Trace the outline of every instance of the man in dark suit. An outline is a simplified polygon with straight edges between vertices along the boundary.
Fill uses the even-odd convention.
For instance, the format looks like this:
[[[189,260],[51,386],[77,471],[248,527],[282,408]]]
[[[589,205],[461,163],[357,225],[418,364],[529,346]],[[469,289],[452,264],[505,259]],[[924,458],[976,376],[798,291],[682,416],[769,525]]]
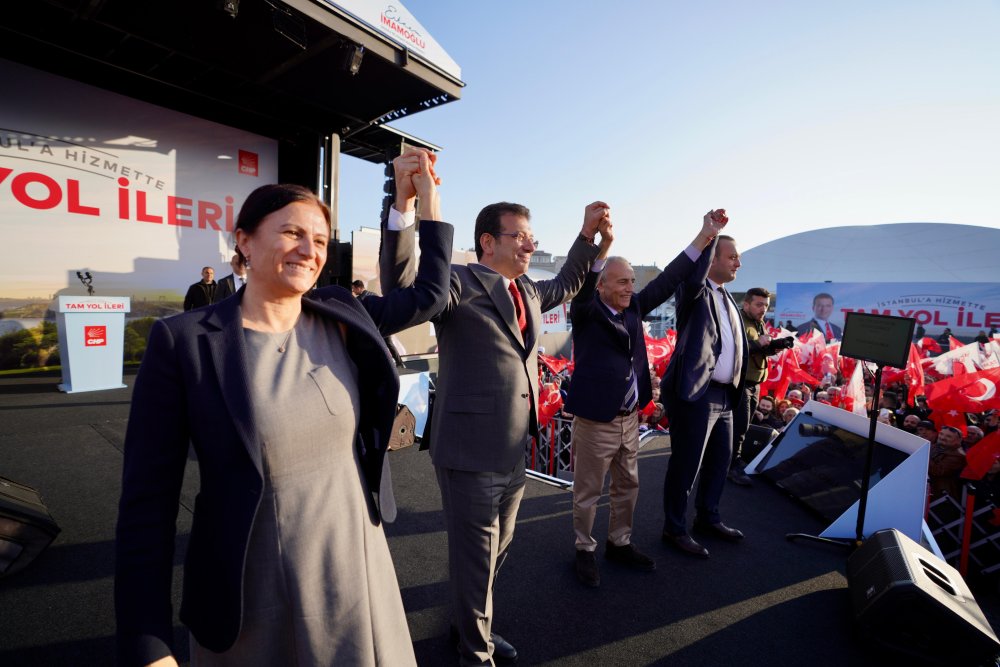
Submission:
[[[201,307],[215,303],[216,298],[217,285],[214,281],[214,269],[206,266],[201,270],[202,280],[189,286],[183,302],[184,311],[189,311]]]
[[[823,333],[826,342],[828,343],[835,339],[839,341],[842,337],[842,330],[838,325],[831,323],[829,319],[833,312],[834,306],[834,297],[827,293],[820,293],[814,296],[812,308],[814,315],[813,319],[803,323],[796,330],[797,335],[801,335],[816,329]]]
[[[493,583],[512,540],[517,513],[525,486],[525,446],[538,431],[538,373],[537,346],[542,313],[570,300],[579,291],[598,251],[594,235],[610,228],[610,213],[606,204],[598,201],[586,207],[583,228],[569,251],[566,263],[554,279],[535,282],[526,275],[536,245],[525,206],[503,202],[486,206],[477,217],[474,242],[479,263],[452,267],[450,295],[445,309],[433,319],[439,344],[439,370],[430,433],[430,451],[441,491],[448,541],[451,596],[460,661],[464,665],[493,665],[495,660],[516,661],[516,649],[493,632]],[[412,255],[395,249],[413,244],[413,192],[404,187],[397,190],[395,208],[390,211],[382,258]],[[380,277],[384,292],[413,283],[412,266],[380,262]],[[420,149],[411,149],[393,163],[398,181],[400,170],[413,169],[412,156]]]
[[[610,499],[611,505],[605,558],[638,571],[655,571],[655,562],[635,547],[631,539],[634,511],[638,495],[638,412],[652,400],[651,378],[641,318],[672,296],[678,284],[695,269],[696,262],[718,232],[717,224],[706,216],[703,228],[694,241],[639,293],[633,293],[635,274],[629,263],[622,257],[603,258],[607,251],[602,237],[601,252],[571,308],[573,348],[575,367],[565,409],[574,415],[572,440],[575,454],[573,489],[573,519],[576,553],[575,567],[578,578],[585,586],[598,587],[601,579],[595,557],[597,545],[591,533],[606,474],[611,471]]]
[[[245,263],[239,253],[233,253],[230,263],[233,272],[219,281],[215,301],[217,302],[236,293],[241,288],[246,284],[247,275]]]
[[[731,296],[722,286],[735,278],[741,260],[732,237],[719,235],[712,243],[711,252],[702,255],[695,270],[678,288],[675,296],[678,336],[677,343],[660,387],[670,424],[671,452],[664,483],[665,522],[662,537],[664,542],[686,553],[703,558],[710,556],[708,550],[692,538],[687,529],[687,501],[701,470],[696,500],[695,531],[732,541],[743,539],[743,533],[721,522],[719,505],[730,463],[733,441],[733,412],[742,398],[745,368],[748,361],[748,346],[738,309]],[[726,221],[724,211],[718,210],[708,214],[721,225]]]

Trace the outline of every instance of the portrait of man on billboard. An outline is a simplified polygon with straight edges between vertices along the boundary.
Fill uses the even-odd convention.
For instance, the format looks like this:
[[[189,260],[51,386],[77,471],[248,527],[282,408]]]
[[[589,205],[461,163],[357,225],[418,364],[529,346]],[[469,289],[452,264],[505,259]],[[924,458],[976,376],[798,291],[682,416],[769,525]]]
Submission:
[[[809,332],[814,329],[818,329],[824,336],[827,343],[842,338],[842,327],[832,323],[829,319],[833,312],[834,306],[834,297],[828,293],[822,292],[815,295],[812,302],[813,318],[799,325],[796,331],[798,336]]]

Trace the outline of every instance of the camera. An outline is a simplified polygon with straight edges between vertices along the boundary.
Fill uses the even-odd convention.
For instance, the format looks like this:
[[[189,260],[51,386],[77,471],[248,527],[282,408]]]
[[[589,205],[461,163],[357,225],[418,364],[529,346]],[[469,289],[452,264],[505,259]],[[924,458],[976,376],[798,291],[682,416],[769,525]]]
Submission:
[[[799,434],[804,436],[819,437],[829,436],[833,435],[835,429],[830,426],[822,424],[809,424],[803,423],[799,425]]]
[[[769,355],[783,350],[792,348],[794,345],[794,337],[790,336],[779,338],[773,338],[767,346],[767,354]]]

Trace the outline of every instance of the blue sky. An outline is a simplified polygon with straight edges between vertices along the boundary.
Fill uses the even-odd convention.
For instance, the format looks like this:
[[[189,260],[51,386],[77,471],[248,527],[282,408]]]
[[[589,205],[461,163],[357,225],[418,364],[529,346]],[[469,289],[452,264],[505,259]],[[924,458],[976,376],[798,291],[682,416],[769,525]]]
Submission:
[[[444,218],[456,225],[456,246],[472,247],[474,218],[483,205],[506,199],[531,208],[533,228],[543,250],[564,255],[580,226],[585,204],[600,199],[610,203],[617,237],[614,251],[636,264],[666,264],[693,237],[706,210],[723,206],[743,250],[792,233],[831,226],[929,221],[1000,227],[1000,0],[785,2],[621,2],[404,0],[405,6],[461,67],[466,87],[460,100],[391,124],[443,147],[439,160]],[[343,157],[340,218],[343,239],[360,226],[376,226],[381,193],[382,168]]]

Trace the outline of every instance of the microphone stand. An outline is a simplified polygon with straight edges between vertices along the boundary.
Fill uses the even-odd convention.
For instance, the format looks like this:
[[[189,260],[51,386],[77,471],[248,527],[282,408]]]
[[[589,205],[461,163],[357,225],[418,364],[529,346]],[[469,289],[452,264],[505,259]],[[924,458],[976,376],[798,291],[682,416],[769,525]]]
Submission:
[[[790,541],[802,539],[854,549],[861,547],[864,541],[864,525],[872,472],[877,421],[877,411],[873,409],[870,415],[870,421],[867,445],[866,458],[858,509],[855,538],[853,540],[846,538],[832,538],[802,533],[792,533],[786,534],[786,539]],[[880,392],[883,364],[877,364],[876,368],[873,400],[877,401]],[[866,363],[859,359],[858,363]]]

